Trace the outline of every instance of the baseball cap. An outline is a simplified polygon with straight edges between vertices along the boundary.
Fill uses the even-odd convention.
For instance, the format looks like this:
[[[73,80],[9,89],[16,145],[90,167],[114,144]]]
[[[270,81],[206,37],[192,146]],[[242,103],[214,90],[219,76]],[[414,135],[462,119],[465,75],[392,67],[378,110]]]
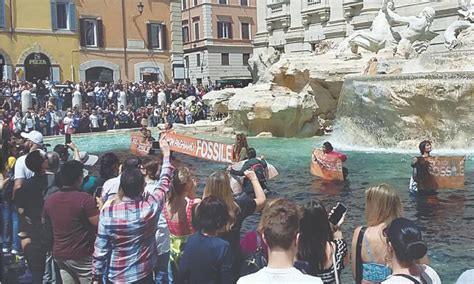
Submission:
[[[43,145],[43,136],[40,132],[36,131],[32,131],[28,133],[24,132],[21,133],[21,137],[22,137],[31,141],[35,144],[42,145]]]
[[[84,151],[80,151],[79,153],[81,164],[82,162],[84,166],[91,166],[95,165],[99,158],[99,157],[95,155],[91,155]]]

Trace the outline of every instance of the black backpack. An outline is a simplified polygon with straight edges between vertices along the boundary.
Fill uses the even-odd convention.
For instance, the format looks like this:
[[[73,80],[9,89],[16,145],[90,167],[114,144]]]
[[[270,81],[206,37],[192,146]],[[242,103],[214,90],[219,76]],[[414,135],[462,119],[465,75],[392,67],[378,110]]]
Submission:
[[[256,251],[255,252],[244,259],[240,270],[240,277],[258,272],[261,269],[267,266],[267,261],[264,250],[261,243],[261,238],[259,233],[256,233],[257,247]]]

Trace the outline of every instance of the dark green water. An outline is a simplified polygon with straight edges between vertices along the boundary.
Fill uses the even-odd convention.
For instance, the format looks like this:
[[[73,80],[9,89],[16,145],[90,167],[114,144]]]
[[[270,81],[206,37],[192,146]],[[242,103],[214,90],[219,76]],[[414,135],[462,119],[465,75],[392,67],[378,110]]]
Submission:
[[[443,191],[434,196],[426,197],[413,197],[408,194],[407,188],[411,171],[410,162],[416,152],[405,153],[347,151],[349,158],[346,165],[350,172],[349,182],[341,184],[326,184],[311,175],[309,171],[311,152],[315,146],[319,146],[327,137],[310,139],[281,139],[277,138],[259,139],[249,139],[250,146],[256,148],[258,155],[265,155],[266,159],[276,166],[281,175],[269,182],[272,193],[271,197],[283,196],[303,205],[311,198],[320,198],[328,208],[341,201],[349,208],[343,228],[345,240],[350,244],[353,230],[356,225],[364,224],[364,191],[367,187],[381,183],[388,183],[398,190],[402,198],[406,217],[416,221],[423,230],[424,236],[428,244],[431,264],[440,275],[443,283],[453,283],[464,270],[474,267],[474,235],[472,230],[474,223],[474,180],[472,176],[474,164],[469,155],[466,164],[466,189]],[[102,153],[108,151],[126,152],[129,145],[129,134],[98,134],[72,138],[80,149],[93,153]],[[215,170],[223,169],[226,165],[210,163],[187,156],[176,154],[177,161],[192,168],[200,179],[200,190],[202,190],[206,177]],[[258,221],[258,216],[252,216],[245,224],[245,229],[253,229]],[[343,277],[344,283],[349,282],[351,269],[346,267]],[[50,144],[63,143],[63,138],[51,140]],[[435,148],[433,154],[444,154]],[[225,138],[212,138],[217,140],[232,141]]]

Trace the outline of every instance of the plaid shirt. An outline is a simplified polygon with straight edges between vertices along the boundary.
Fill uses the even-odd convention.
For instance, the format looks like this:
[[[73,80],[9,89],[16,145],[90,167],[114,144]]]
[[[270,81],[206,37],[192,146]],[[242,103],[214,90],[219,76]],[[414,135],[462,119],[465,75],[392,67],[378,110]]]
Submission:
[[[103,274],[107,275],[108,280],[114,283],[128,283],[136,281],[148,276],[152,272],[157,260],[157,256],[155,234],[159,217],[162,210],[166,192],[169,190],[173,168],[168,157],[164,157],[159,183],[152,194],[146,193],[138,198],[132,199],[125,197],[120,201],[104,206],[100,214],[98,230],[93,257],[93,270],[94,280],[100,280]]]

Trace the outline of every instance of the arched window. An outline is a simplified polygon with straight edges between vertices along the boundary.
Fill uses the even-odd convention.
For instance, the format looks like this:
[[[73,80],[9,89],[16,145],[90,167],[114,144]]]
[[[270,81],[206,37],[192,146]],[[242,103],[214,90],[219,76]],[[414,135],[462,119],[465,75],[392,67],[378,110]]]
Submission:
[[[114,80],[113,73],[114,71],[112,69],[104,67],[94,67],[90,68],[85,71],[86,75],[86,81],[99,82],[113,82]]]

